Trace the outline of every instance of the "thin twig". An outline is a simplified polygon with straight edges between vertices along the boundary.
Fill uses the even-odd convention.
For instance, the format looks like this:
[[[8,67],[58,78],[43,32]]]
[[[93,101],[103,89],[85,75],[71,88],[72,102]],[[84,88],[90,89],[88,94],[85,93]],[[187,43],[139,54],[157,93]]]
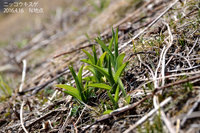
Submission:
[[[25,79],[26,73],[26,68],[27,64],[26,60],[21,61],[23,62],[23,66],[22,77],[21,83],[19,88],[19,92],[22,92],[23,87]]]
[[[78,130],[74,122],[73,124],[73,128],[74,126],[75,133],[78,133]]]
[[[20,121],[22,128],[23,129],[25,133],[29,133],[28,132],[24,125],[23,116],[23,107],[25,103],[23,100],[21,105],[20,112]]]
[[[158,71],[160,67],[163,55],[166,48],[165,46],[164,46],[161,52],[159,61],[157,67],[155,71],[155,73],[156,74],[152,75],[154,80],[154,87],[157,88],[158,87],[158,83],[156,79],[157,79],[158,73]],[[162,78],[163,78],[163,77],[162,76]]]
[[[191,53],[194,48],[198,42],[199,38],[197,38],[193,46],[188,53],[187,56],[188,57]]]
[[[76,126],[82,116],[84,111],[85,111],[86,107],[87,106],[85,106],[81,113],[79,117],[75,123]]]
[[[166,56],[167,52],[172,45],[173,43],[173,36],[170,29],[169,25],[167,23],[163,22],[167,27],[169,33],[170,39],[169,40],[169,44],[165,50],[162,57],[162,67],[161,71],[162,79],[162,86],[164,86],[165,82],[165,77],[164,79],[165,75],[165,69],[166,65],[165,67],[166,63],[165,65]]]
[[[167,127],[169,132],[172,133],[176,133],[176,131],[173,125],[166,115],[162,109],[161,110],[160,112],[162,117],[161,117],[165,123],[166,127]]]
[[[171,101],[172,99],[173,98],[169,97],[168,98],[164,100],[164,101],[159,104],[159,106],[150,111],[147,115],[144,116],[133,125],[132,125],[123,133],[129,133],[129,132],[137,127],[143,123],[156,112],[161,108]]]
[[[26,73],[26,64],[27,66],[26,60],[21,61],[23,62],[23,66],[22,77],[21,86],[20,84],[19,92],[22,92],[22,89],[24,84]],[[29,133],[28,132],[26,129],[24,125],[23,118],[23,107],[25,103],[23,99],[20,110],[20,121],[22,128],[23,129],[25,133]]]
[[[192,67],[180,69],[170,70],[167,71],[172,73],[172,72],[185,71],[192,70],[200,67],[200,65],[197,65]]]
[[[198,105],[200,102],[200,93],[198,96],[198,100],[196,101],[192,107],[187,113],[184,117],[181,122],[181,126],[185,126],[184,125],[188,117],[194,110]]]
[[[140,56],[141,55],[137,55],[138,58],[141,63],[148,68],[152,76],[153,78],[154,76],[152,69],[147,65],[147,64],[143,62]]]
[[[93,44],[89,44],[85,46],[83,46],[79,48],[77,48],[73,50],[61,53],[57,55],[56,55],[53,57],[54,59],[67,54],[70,54],[74,52],[78,51],[85,48],[90,47],[97,44],[93,43]]]
[[[164,77],[165,79],[168,78],[176,77],[180,76],[191,75],[200,74],[200,71],[193,71],[195,72],[186,73],[182,73],[169,75]],[[154,82],[156,80],[162,79],[162,77],[159,77],[155,79],[151,78],[147,79],[143,79],[142,81]]]
[[[187,62],[190,67],[192,67],[192,66],[188,59],[185,57],[179,54],[171,53],[168,54],[175,56],[178,56],[182,58]]]
[[[58,133],[63,133],[63,132],[66,127],[66,125],[71,114],[72,109],[71,105],[69,106],[70,110],[66,119],[65,120],[64,124],[63,125],[59,131]]]

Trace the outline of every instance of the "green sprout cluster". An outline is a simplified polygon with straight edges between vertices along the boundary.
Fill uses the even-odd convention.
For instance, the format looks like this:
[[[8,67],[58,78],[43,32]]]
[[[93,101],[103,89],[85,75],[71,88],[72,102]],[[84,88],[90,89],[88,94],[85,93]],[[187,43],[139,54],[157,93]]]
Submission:
[[[113,35],[110,41],[108,46],[103,42],[101,38],[97,38],[96,41],[101,47],[102,51],[102,55],[100,55],[98,59],[96,50],[95,45],[93,45],[92,50],[92,54],[85,50],[82,50],[87,56],[89,58],[81,60],[83,63],[87,64],[86,66],[82,65],[77,75],[71,65],[69,68],[74,79],[75,80],[76,88],[73,87],[65,84],[60,84],[55,86],[57,87],[65,89],[65,91],[64,92],[70,95],[79,101],[84,103],[88,103],[93,94],[99,90],[105,90],[112,104],[113,109],[119,108],[118,107],[118,103],[121,92],[122,92],[122,96],[129,102],[130,98],[126,93],[124,86],[120,78],[125,69],[126,65],[127,67],[128,62],[123,62],[125,55],[124,53],[119,54],[118,47],[118,28],[115,33],[113,29],[112,32]],[[83,69],[85,69],[91,72],[91,76],[83,77],[85,78],[82,77]]]

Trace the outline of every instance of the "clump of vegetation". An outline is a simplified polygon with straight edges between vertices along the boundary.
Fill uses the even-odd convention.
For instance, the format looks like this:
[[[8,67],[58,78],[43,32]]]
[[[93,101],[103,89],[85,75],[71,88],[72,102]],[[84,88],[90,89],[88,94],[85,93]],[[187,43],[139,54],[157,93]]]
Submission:
[[[120,95],[120,91],[122,92],[123,96],[126,100],[128,104],[128,102],[130,98],[126,93],[124,86],[120,78],[125,69],[126,65],[127,67],[128,62],[123,62],[125,55],[124,53],[119,54],[118,47],[118,29],[115,33],[113,29],[113,36],[111,40],[110,41],[108,46],[103,42],[101,38],[97,38],[96,41],[101,47],[102,51],[103,54],[98,57],[100,58],[98,58],[95,46],[93,44],[92,50],[93,54],[91,54],[85,50],[82,51],[87,55],[88,59],[86,59],[80,60],[83,62],[87,64],[87,66],[82,65],[77,75],[76,74],[72,66],[69,67],[76,84],[76,88],[73,87],[65,84],[61,84],[55,86],[65,89],[65,91],[64,92],[72,96],[78,100],[78,101],[86,103],[89,103],[91,97],[100,89],[106,90],[108,96],[112,104],[114,109],[118,108],[118,102]],[[92,76],[85,77],[83,78],[82,76],[83,68],[87,70],[92,73]]]

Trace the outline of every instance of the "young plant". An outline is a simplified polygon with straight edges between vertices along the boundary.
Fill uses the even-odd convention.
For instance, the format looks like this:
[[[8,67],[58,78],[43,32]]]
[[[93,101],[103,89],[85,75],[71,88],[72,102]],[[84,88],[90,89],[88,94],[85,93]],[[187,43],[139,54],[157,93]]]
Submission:
[[[86,82],[84,87],[82,80],[82,77],[83,65],[80,69],[78,73],[78,74],[77,76],[72,66],[71,66],[69,67],[70,71],[71,72],[76,84],[76,88],[73,87],[65,84],[59,84],[55,86],[61,88],[65,89],[65,91],[64,92],[72,96],[81,102],[87,103],[89,98],[90,98],[90,96],[92,92],[92,88],[88,88],[87,84],[89,83]]]
[[[115,34],[114,29],[113,31],[113,36],[110,42],[108,48],[106,45],[100,38],[96,39],[96,40],[100,45],[102,49],[103,53],[104,52],[102,60],[101,61],[100,60],[101,64],[99,64],[96,62],[95,61],[95,57],[97,61],[96,53],[96,49],[95,51],[93,47],[93,56],[87,52],[83,50],[86,55],[87,55],[89,59],[87,60],[83,60],[81,61],[90,65],[88,66],[87,66],[91,72],[92,72],[95,77],[99,77],[99,79],[97,83],[91,83],[87,85],[91,87],[106,89],[110,91],[107,91],[108,95],[114,106],[114,108],[118,108],[119,91],[121,90],[125,98],[126,94],[126,93],[122,82],[120,78],[120,77],[128,63],[128,62],[123,63],[123,60],[125,56],[125,53],[119,54],[118,49],[118,29]],[[108,83],[102,83],[101,80],[104,76],[109,83],[109,85],[106,84]],[[111,51],[113,51],[112,48],[114,42],[114,52]],[[114,97],[111,95],[114,94]],[[104,62],[103,60],[104,58]]]
[[[125,55],[124,53],[120,54],[119,55],[118,46],[118,31],[117,29],[116,34],[113,29],[113,36],[108,46],[99,38],[95,40],[100,44],[100,45],[102,49],[103,53],[98,59],[97,54],[95,46],[93,44],[92,50],[92,54],[91,54],[85,50],[82,51],[87,55],[88,59],[84,59],[80,61],[89,64],[84,68],[90,71],[90,72],[94,75],[83,78],[82,77],[83,65],[80,69],[77,76],[76,74],[73,68],[74,67],[69,67],[76,84],[76,88],[73,87],[65,84],[55,85],[58,87],[67,90],[64,92],[72,96],[78,100],[82,102],[86,103],[90,100],[89,99],[93,93],[91,92],[96,92],[93,90],[99,89],[103,89],[107,91],[108,96],[113,104],[114,109],[118,108],[118,102],[120,94],[120,89],[125,99],[129,99],[131,98],[126,96],[126,92],[124,88],[123,84],[120,78],[125,69],[126,65],[127,67],[128,62],[123,63],[123,62]],[[114,43],[114,48],[113,46]],[[82,84],[84,83],[85,85]]]

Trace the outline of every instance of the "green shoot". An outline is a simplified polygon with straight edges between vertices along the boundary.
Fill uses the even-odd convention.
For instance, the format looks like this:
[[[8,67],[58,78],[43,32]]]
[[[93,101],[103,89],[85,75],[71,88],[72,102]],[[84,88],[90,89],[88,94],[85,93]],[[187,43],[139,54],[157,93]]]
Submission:
[[[86,54],[87,58],[87,59],[80,60],[88,65],[83,68],[91,72],[93,76],[90,76],[82,78],[83,65],[80,69],[77,75],[76,74],[73,68],[74,67],[69,67],[70,70],[75,81],[76,87],[77,88],[67,85],[63,84],[57,85],[57,87],[65,89],[65,91],[64,92],[72,96],[81,102],[88,103],[91,96],[92,92],[96,92],[97,89],[101,89],[106,90],[111,102],[114,109],[118,108],[118,103],[120,96],[120,92],[122,92],[123,96],[127,102],[128,104],[130,101],[130,97],[127,96],[125,91],[124,86],[120,78],[125,69],[125,68],[128,64],[128,62],[123,62],[125,55],[124,53],[119,54],[118,47],[118,31],[117,29],[115,33],[113,29],[112,30],[113,35],[111,40],[110,41],[108,46],[99,38],[96,39],[97,43],[101,46],[103,54],[99,56],[99,59],[97,56],[95,45],[93,45],[92,50],[92,54],[85,50],[81,50]]]

